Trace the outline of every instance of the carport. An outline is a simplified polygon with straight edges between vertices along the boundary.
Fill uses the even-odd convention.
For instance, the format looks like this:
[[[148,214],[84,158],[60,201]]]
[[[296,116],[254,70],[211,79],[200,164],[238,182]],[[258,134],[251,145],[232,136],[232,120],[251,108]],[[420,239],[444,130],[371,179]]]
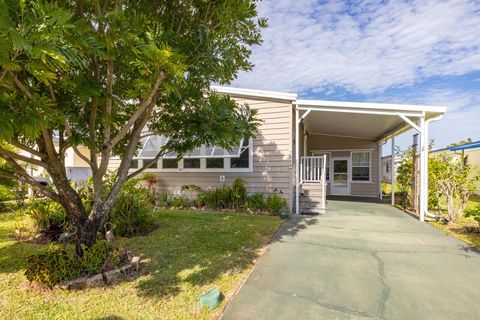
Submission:
[[[376,168],[371,168],[372,159],[367,157],[370,165],[369,183],[372,183],[372,176],[381,177],[381,165],[382,147],[390,138],[392,147],[391,153],[394,155],[395,137],[411,129],[415,129],[420,134],[420,189],[419,193],[420,213],[420,220],[424,222],[424,216],[428,209],[428,129],[431,122],[440,119],[446,111],[445,107],[417,105],[346,102],[313,100],[296,100],[294,104],[295,108],[295,159],[296,166],[295,185],[295,213],[301,213],[301,207],[303,190],[313,183],[319,184],[323,187],[314,190],[323,197],[321,210],[325,210],[325,199],[328,192],[326,188],[328,174],[333,175],[332,180],[333,184],[339,181],[348,184],[352,182],[351,173],[351,164],[346,160],[345,172],[327,171],[324,167],[336,168],[336,163],[331,162],[326,155],[317,154],[317,155],[308,154],[309,137],[313,135],[320,135],[324,137],[341,137],[345,142],[345,139],[375,141],[375,154],[378,159]],[[381,178],[376,178],[375,196],[382,198],[381,185]],[[391,169],[395,173],[395,166],[394,157],[392,157]],[[391,204],[395,203],[395,196],[392,192]],[[392,191],[395,186],[395,178],[392,178]],[[377,171],[374,176],[373,170]]]

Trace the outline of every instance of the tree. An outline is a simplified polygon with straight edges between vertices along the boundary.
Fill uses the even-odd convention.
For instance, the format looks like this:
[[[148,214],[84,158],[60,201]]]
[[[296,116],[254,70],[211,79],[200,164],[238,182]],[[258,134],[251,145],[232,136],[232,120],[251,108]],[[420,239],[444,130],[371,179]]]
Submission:
[[[466,138],[468,139],[457,141],[459,142],[452,143],[448,145],[447,144],[447,148],[449,147],[453,147],[462,145],[470,143],[471,143],[474,141],[470,138]]]
[[[437,193],[438,197],[444,197],[446,201],[447,211],[451,223],[455,223],[458,218],[462,217],[464,211],[467,205],[470,195],[475,191],[479,177],[477,170],[469,165],[465,165],[459,160],[446,155],[436,156],[435,166],[433,168],[435,179],[437,182]]]
[[[203,144],[230,148],[239,142],[240,137],[251,138],[259,125],[254,112],[246,105],[238,105],[227,97],[217,96],[210,88],[210,83],[229,84],[236,76],[239,70],[251,70],[252,64],[248,60],[251,52],[250,47],[261,43],[260,29],[266,26],[265,19],[257,18],[256,0],[189,1],[183,0],[72,0],[58,1],[24,0],[0,0],[0,138],[17,149],[35,155],[33,159],[0,146],[0,155],[12,168],[13,172],[0,171],[2,177],[19,179],[29,184],[64,207],[72,224],[78,227],[76,253],[81,255],[81,244],[92,245],[95,241],[97,232],[124,182],[143,171],[145,167],[129,175],[129,167],[143,135],[158,134],[168,137],[168,143],[158,152],[155,161],[167,152],[176,152],[180,156]],[[91,166],[93,177],[93,208],[87,213],[80,196],[67,179],[64,161],[65,153],[70,147]],[[46,188],[33,179],[22,167],[20,163],[28,163],[44,168],[52,178],[54,188]],[[122,160],[111,188],[105,188],[104,179],[111,155],[119,155]],[[89,149],[89,156],[85,156],[77,149],[81,144]]]

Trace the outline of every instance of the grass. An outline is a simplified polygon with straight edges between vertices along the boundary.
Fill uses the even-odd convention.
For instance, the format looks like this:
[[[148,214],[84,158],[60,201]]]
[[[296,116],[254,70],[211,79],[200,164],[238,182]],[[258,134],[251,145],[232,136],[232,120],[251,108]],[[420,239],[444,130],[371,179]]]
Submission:
[[[217,318],[239,285],[247,276],[261,250],[281,224],[279,217],[258,216],[235,213],[212,213],[181,211],[159,211],[156,217],[160,227],[147,236],[124,239],[127,247],[149,261],[142,269],[142,275],[129,282],[122,282],[114,286],[68,292],[57,290],[32,289],[23,274],[28,256],[45,251],[47,246],[12,241],[8,235],[14,231],[15,221],[23,219],[11,213],[0,214],[0,319],[197,319],[208,319]],[[200,294],[213,287],[218,287],[225,296],[221,306],[213,311],[199,308],[198,301]]]

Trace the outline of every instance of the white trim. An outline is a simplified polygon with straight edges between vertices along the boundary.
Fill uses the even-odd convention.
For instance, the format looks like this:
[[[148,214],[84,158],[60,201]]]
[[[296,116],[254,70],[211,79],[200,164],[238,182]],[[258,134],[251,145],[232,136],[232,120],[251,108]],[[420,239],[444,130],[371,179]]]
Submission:
[[[302,115],[298,121],[299,121],[300,124],[309,114],[312,110],[313,109],[307,109],[307,111]]]
[[[388,115],[397,116],[397,111],[393,110],[394,111],[379,109],[369,109],[350,107],[338,108],[334,107],[312,106],[298,108],[301,110],[307,110],[312,109],[316,111],[326,112],[343,113],[367,114],[380,115]],[[422,113],[413,111],[402,111],[405,115],[415,117],[420,117]]]
[[[351,162],[350,163],[352,175],[351,178],[351,183],[373,183],[372,176],[372,156],[373,150],[363,150],[359,151],[355,150],[352,150],[350,153]],[[368,164],[369,172],[369,179],[368,181],[362,180],[353,180],[353,153],[362,153],[362,152],[366,153],[367,151],[369,154],[369,166]],[[354,166],[357,167],[367,167],[365,166]]]
[[[310,153],[317,152],[343,152],[350,151],[354,152],[369,151],[374,151],[374,149],[372,148],[362,148],[360,149],[337,149],[319,150],[310,150]]]
[[[391,205],[394,206],[395,204],[395,192],[396,178],[395,149],[395,136],[392,136],[391,141],[391,189]]]
[[[397,113],[398,116],[400,117],[412,127],[418,131],[419,132],[421,132],[421,128],[414,122],[406,116],[405,115],[401,113]]]
[[[274,91],[270,91],[251,89],[240,88],[220,86],[211,86],[211,89],[217,92],[222,94],[226,94],[236,96],[248,97],[269,98],[283,100],[292,101],[292,102],[296,100],[298,95],[294,93],[290,93]]]
[[[330,178],[333,179],[330,184],[330,194],[333,195],[350,195],[351,193],[351,153],[350,156],[346,157],[331,157],[331,173]],[[334,193],[333,191],[335,187],[334,186],[334,162],[335,160],[339,160],[339,161],[343,160],[347,160],[347,193]]]
[[[300,142],[299,131],[300,133],[299,126],[299,112],[298,105],[295,105],[295,208],[295,213],[300,215],[300,171],[299,173],[300,167],[300,148],[299,144]]]
[[[445,108],[447,107],[419,105],[399,104],[375,103],[353,102],[337,101],[315,100],[297,100],[296,103],[301,106],[308,106],[325,107],[335,109],[335,108],[356,109],[378,111],[383,111],[387,112],[392,111],[394,112],[409,111],[416,115],[422,112],[445,113],[447,109]]]
[[[363,137],[355,136],[342,135],[330,134],[318,133],[314,132],[310,132],[309,134],[314,135],[326,136],[333,137],[350,138],[366,140],[372,141],[376,141],[376,139],[374,138]]]
[[[377,147],[378,153],[378,160],[377,158],[378,164],[378,173],[377,177],[378,181],[377,180],[378,184],[379,199],[383,199],[382,178],[383,180],[383,167],[382,154],[383,144],[378,143]]]

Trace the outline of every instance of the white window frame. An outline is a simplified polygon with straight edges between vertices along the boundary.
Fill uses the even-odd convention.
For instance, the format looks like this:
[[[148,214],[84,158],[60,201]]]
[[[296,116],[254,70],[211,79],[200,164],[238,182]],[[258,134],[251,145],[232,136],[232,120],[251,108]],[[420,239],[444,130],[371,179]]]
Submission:
[[[350,155],[350,159],[351,165],[350,163],[351,171],[351,177],[350,179],[351,183],[372,183],[372,151],[370,150],[352,150]],[[358,181],[353,179],[353,168],[356,167],[367,167],[365,166],[354,166],[353,163],[353,154],[356,153],[368,153],[369,155],[369,166],[368,164],[369,172],[369,180],[364,180]]]
[[[207,157],[198,157],[200,160],[200,168],[183,168],[183,159],[179,160],[178,168],[173,168],[163,169],[162,158],[158,160],[157,168],[147,168],[144,172],[184,172],[212,172],[217,173],[240,172],[253,172],[253,146],[253,139],[250,139],[248,147],[249,157],[249,168],[230,168],[230,162],[232,157],[223,157],[224,163],[224,168],[206,168]],[[139,158],[133,160],[138,160],[139,166],[138,168],[129,169],[129,171],[134,171],[139,169],[143,167],[143,163],[144,159]],[[196,158],[195,156],[190,158]]]

